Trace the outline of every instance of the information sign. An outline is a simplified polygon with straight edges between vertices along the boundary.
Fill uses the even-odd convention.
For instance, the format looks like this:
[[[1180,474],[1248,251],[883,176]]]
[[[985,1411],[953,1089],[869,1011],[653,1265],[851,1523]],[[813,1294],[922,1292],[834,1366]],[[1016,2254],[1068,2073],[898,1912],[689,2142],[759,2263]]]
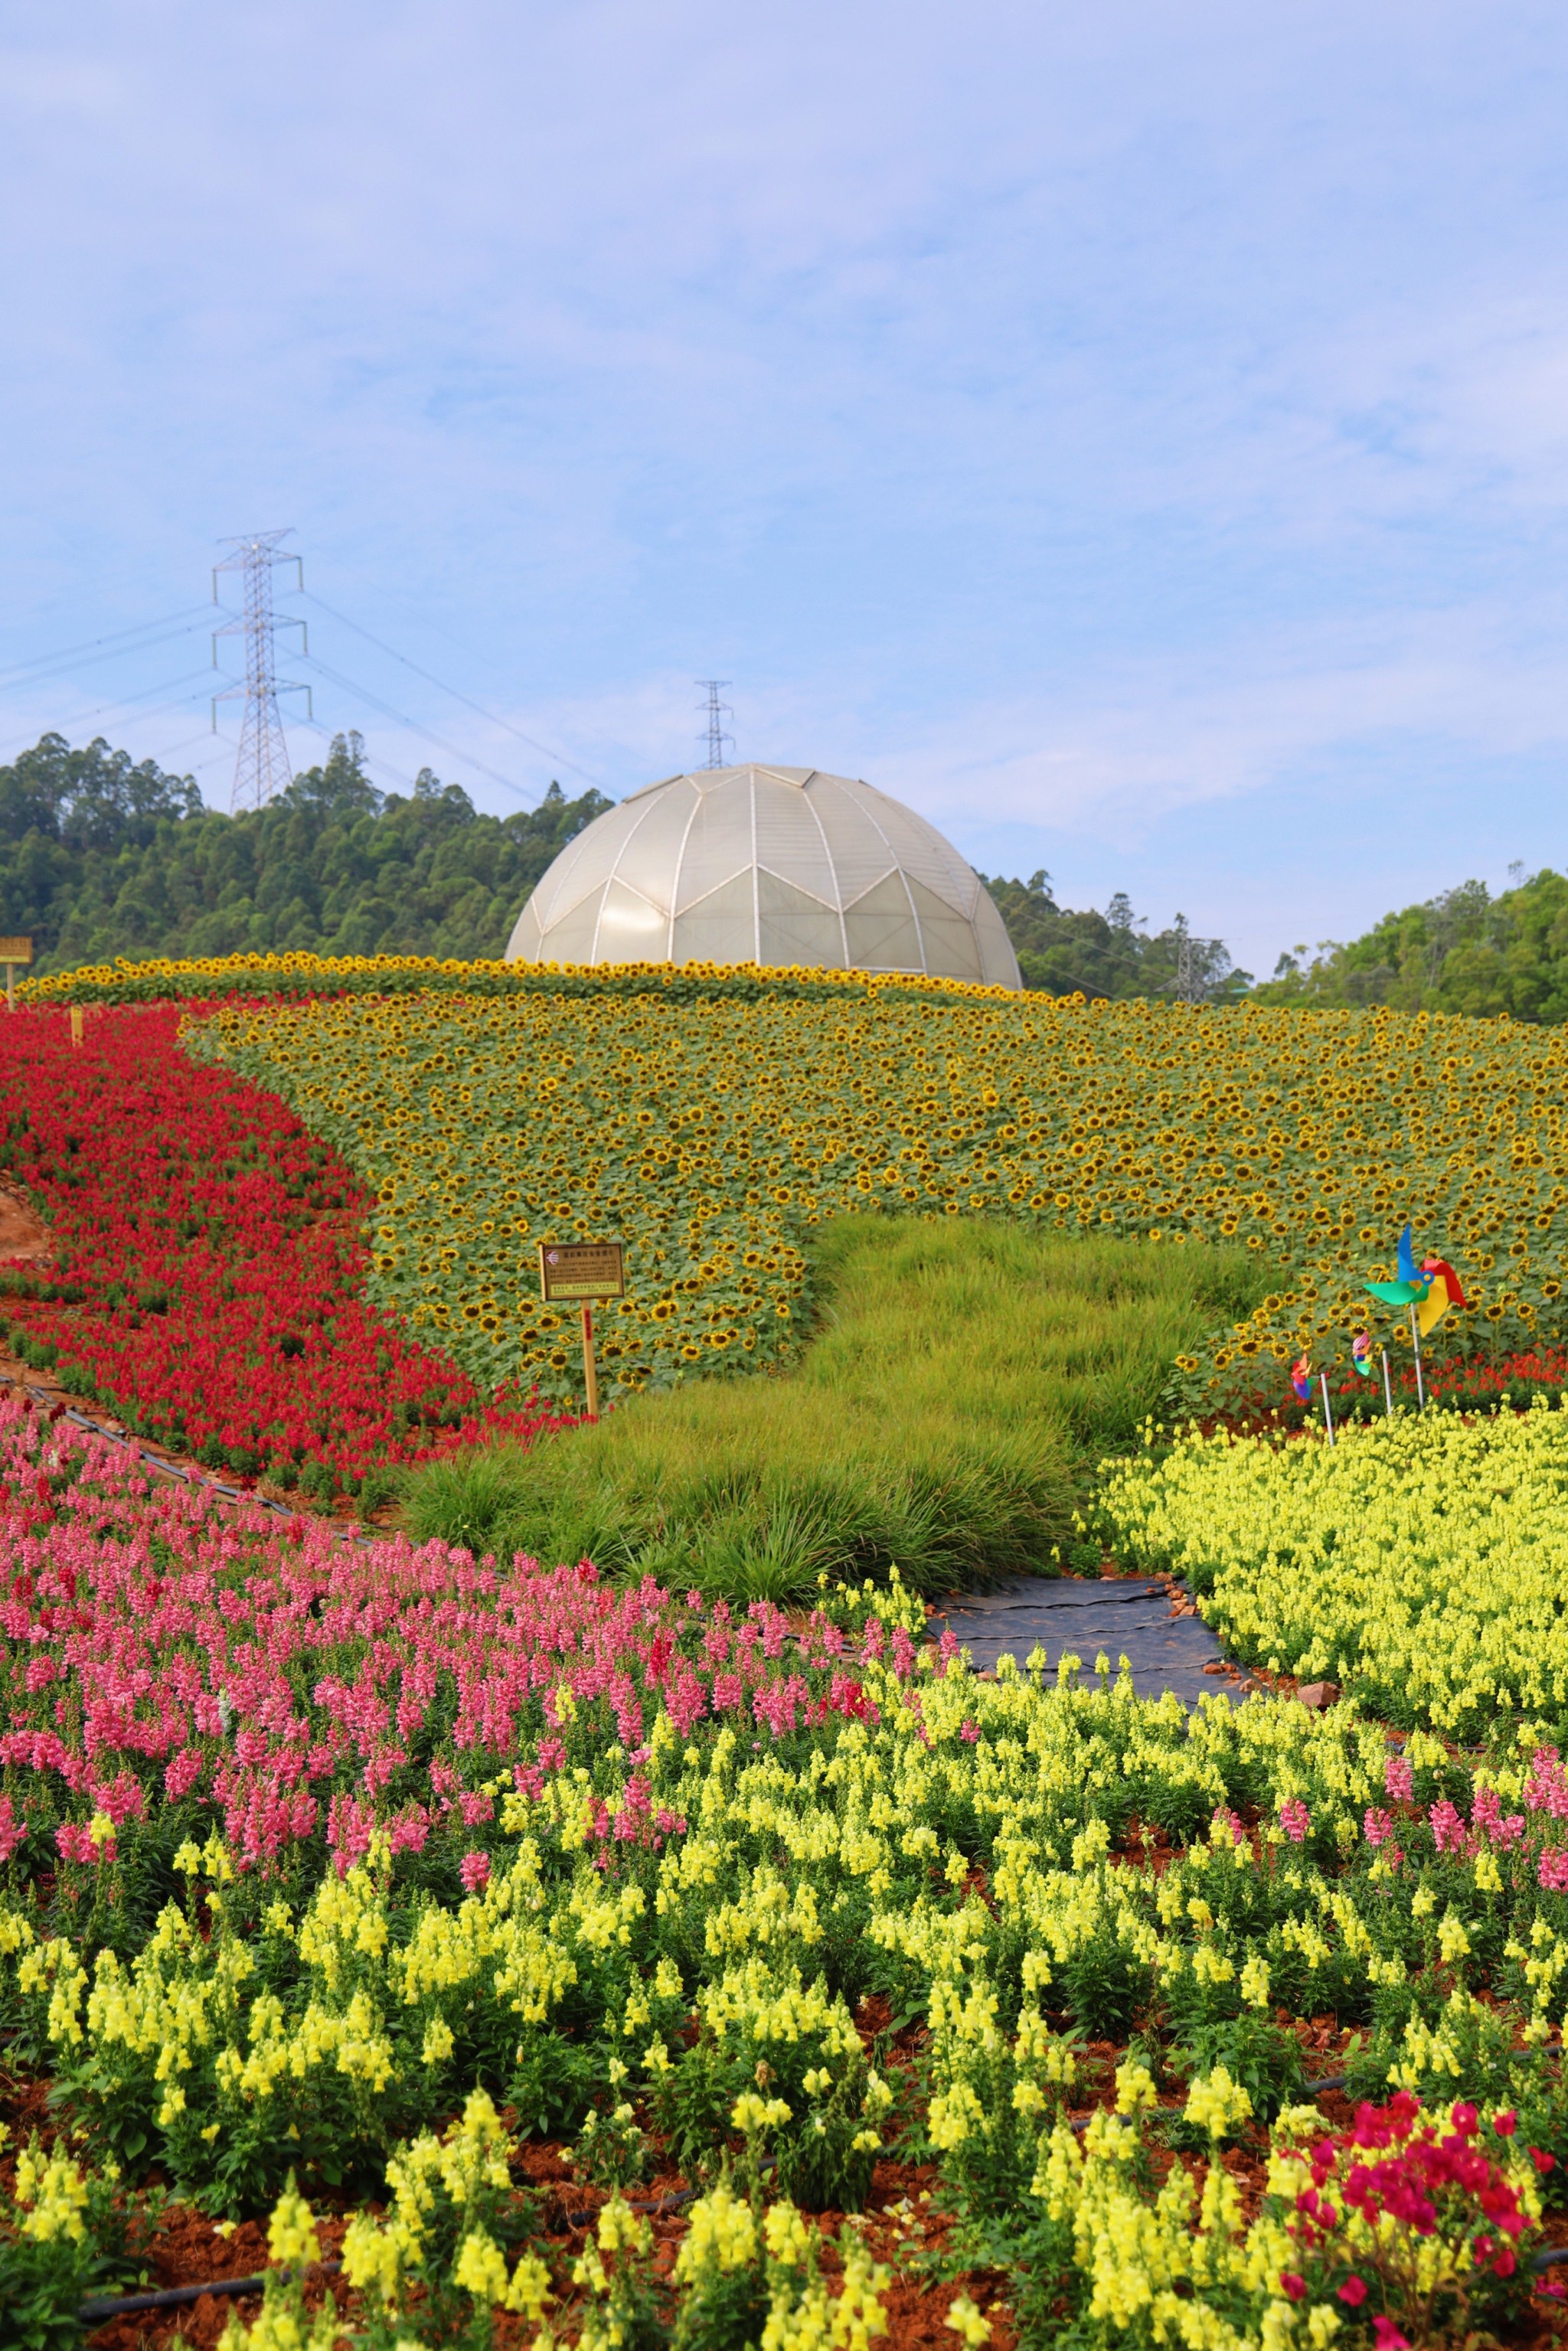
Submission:
[[[15,987],[16,967],[30,966],[33,959],[33,941],[30,935],[0,935],[0,963],[5,967],[7,1007],[13,1013],[16,1008]]]
[[[620,1297],[624,1294],[622,1244],[619,1242],[541,1242],[538,1246],[541,1298],[546,1303]]]
[[[622,1244],[619,1242],[548,1242],[538,1243],[540,1293],[544,1303],[575,1301],[580,1304],[581,1326],[588,1419],[598,1419],[597,1379],[593,1350],[591,1301],[624,1296]]]

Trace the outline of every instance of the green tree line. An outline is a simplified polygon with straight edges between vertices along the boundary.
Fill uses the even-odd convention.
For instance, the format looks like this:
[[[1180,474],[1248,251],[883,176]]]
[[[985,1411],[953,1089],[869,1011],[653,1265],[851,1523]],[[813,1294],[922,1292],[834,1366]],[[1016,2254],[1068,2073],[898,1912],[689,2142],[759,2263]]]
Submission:
[[[1325,940],[1311,954],[1304,944],[1281,957],[1273,977],[1254,990],[1260,1001],[1338,1008],[1385,1004],[1402,1010],[1437,1010],[1481,1017],[1506,1015],[1523,1021],[1553,1025],[1568,1020],[1568,879],[1549,868],[1493,896],[1484,883],[1474,880],[1385,917],[1366,934],[1347,945]]]
[[[465,791],[422,770],[410,795],[382,795],[368,779],[359,736],[336,737],[324,764],[306,771],[263,810],[229,816],[204,808],[191,778],[172,777],[99,740],[79,750],[52,733],[0,771],[0,932],[33,935],[41,973],[114,960],[305,950],[331,955],[401,954],[472,958],[500,956],[526,896],[568,839],[612,803],[594,789],[570,799],[554,782],[538,809],[500,819],[477,812]]]

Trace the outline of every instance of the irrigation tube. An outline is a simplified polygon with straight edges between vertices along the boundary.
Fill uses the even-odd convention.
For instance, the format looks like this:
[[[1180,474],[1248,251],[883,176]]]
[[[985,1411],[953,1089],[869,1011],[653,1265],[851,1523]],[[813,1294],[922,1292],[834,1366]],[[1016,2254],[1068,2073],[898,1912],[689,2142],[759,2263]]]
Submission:
[[[98,2325],[116,2317],[190,2305],[205,2295],[262,2294],[268,2281],[265,2273],[208,2282],[114,2298],[97,2298],[82,2303],[77,2314],[80,2323]],[[321,2273],[337,2273],[342,2266],[340,2261],[332,2260],[307,2266]]]

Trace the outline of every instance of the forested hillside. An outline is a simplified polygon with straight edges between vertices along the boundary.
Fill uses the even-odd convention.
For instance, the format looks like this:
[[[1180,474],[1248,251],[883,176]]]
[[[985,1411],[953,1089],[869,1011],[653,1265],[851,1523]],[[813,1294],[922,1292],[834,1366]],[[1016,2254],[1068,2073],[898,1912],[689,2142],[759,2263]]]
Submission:
[[[1346,945],[1323,941],[1311,956],[1304,946],[1281,957],[1274,977],[1255,992],[1263,1001],[1342,1008],[1381,1003],[1407,1011],[1435,1010],[1479,1016],[1509,1015],[1521,1020],[1556,1025],[1568,1019],[1568,879],[1549,868],[1493,898],[1483,882],[1470,881],[1434,898],[1387,915],[1366,935]]]
[[[265,810],[231,817],[203,808],[194,785],[98,742],[78,750],[52,734],[0,771],[0,930],[34,935],[45,973],[111,959],[297,949],[329,954],[404,953],[467,958],[499,955],[528,893],[568,839],[612,803],[594,790],[570,800],[553,782],[538,809],[501,819],[478,813],[464,790],[423,771],[411,796],[382,795],[368,781],[359,737],[336,737],[324,765],[303,773]]]

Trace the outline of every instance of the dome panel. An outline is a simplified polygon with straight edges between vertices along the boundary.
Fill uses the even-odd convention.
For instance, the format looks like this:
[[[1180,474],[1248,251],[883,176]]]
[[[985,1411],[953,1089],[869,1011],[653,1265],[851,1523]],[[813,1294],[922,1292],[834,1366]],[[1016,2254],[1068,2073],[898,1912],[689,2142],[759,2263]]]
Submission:
[[[668,954],[670,924],[668,914],[616,877],[605,888],[591,958],[596,963],[664,961]]]
[[[880,796],[883,803],[876,812],[894,845],[901,869],[931,890],[966,920],[970,918],[978,885],[977,876],[935,830],[915,812]]]
[[[603,893],[602,884],[588,897],[581,900],[559,920],[542,931],[540,959],[549,962],[587,963],[592,959],[597,925]]]
[[[677,914],[739,872],[752,868],[755,856],[751,814],[749,780],[727,780],[700,797],[681,851],[674,893]]]
[[[600,818],[561,852],[518,916],[507,953],[513,959],[580,962],[703,961],[774,963],[933,974],[1019,987],[1018,966],[1002,919],[974,871],[923,817],[862,782],[810,768],[748,765],[673,777],[644,788]]]
[[[594,826],[589,826],[562,850],[534,890],[533,898],[541,932],[566,914],[573,904],[601,884],[607,876],[612,851],[609,840],[594,841]]]
[[[845,912],[844,922],[851,968],[923,970],[921,940],[904,879],[894,873],[884,876]]]
[[[810,795],[825,836],[839,884],[841,904],[846,905],[862,894],[867,887],[894,869],[898,861],[887,835],[865,803],[840,788],[839,779],[818,779]]]
[[[840,967],[846,954],[841,918],[837,911],[821,904],[816,897],[764,870],[757,874],[757,899],[758,921],[758,959],[764,966],[800,964],[830,967]]]
[[[830,908],[838,908],[837,883],[825,837],[810,797],[800,789],[759,777],[754,789],[757,855],[758,866],[785,877]]]
[[[616,877],[649,899],[667,915],[674,912],[682,850],[688,829],[701,804],[695,791],[671,789],[653,799],[625,805],[631,821],[615,852],[612,870]]]
[[[911,872],[904,875],[919,923],[925,970],[930,974],[977,981],[982,977],[980,952],[973,925]]]
[[[982,886],[977,891],[973,920],[980,953],[983,976],[989,983],[1021,989],[1022,983],[1016,955],[1003,918],[988,891]]]
[[[506,950],[506,960],[534,962],[540,959],[540,929],[534,898],[530,898],[525,904],[517,918]]]
[[[754,874],[749,871],[733,877],[674,919],[672,954],[674,962],[699,961],[746,963],[757,960]]]

